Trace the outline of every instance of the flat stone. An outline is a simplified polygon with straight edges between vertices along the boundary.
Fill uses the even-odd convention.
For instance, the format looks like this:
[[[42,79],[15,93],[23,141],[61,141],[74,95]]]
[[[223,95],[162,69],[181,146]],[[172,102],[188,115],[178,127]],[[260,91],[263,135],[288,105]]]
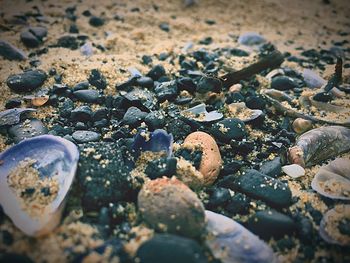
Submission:
[[[101,135],[98,133],[92,131],[88,131],[80,130],[79,131],[75,131],[72,135],[73,139],[79,143],[83,143],[90,142],[98,141],[99,140]]]
[[[282,167],[283,172],[289,176],[293,178],[297,178],[301,177],[305,175],[305,171],[304,168],[297,164],[293,164],[289,165],[286,165]]]
[[[21,50],[10,43],[6,41],[2,40],[0,40],[0,56],[1,56],[6,59],[11,60],[15,60],[22,61],[27,59],[27,57],[25,53]]]
[[[97,103],[99,100],[99,96],[100,96],[98,91],[96,90],[88,89],[90,90],[85,89],[87,90],[80,90],[73,92],[73,95],[80,101],[90,103]]]
[[[270,176],[275,178],[281,175],[281,170],[282,172],[281,165],[281,159],[280,157],[276,157],[271,161],[267,161],[262,164],[259,170],[260,173]]]
[[[25,92],[29,92],[41,86],[45,81],[47,77],[46,73],[44,71],[40,70],[29,70],[19,74],[10,75],[7,80],[6,82],[8,87],[13,91],[18,93]]]
[[[48,132],[47,128],[44,125],[40,120],[36,119],[29,119],[21,123],[13,126],[8,129],[8,134],[11,136],[15,143],[17,143],[24,139],[31,138],[40,135],[47,134]]]
[[[168,82],[163,82],[159,84],[159,85],[155,87],[154,91],[156,95],[159,102],[164,102],[165,100],[172,101],[177,97],[178,91],[177,86],[175,81],[170,81]]]

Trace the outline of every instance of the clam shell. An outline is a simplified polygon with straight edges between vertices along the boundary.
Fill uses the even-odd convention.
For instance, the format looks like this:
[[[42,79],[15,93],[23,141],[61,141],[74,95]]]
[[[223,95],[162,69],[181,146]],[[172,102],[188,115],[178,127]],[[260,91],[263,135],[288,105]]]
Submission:
[[[223,118],[223,114],[220,113],[216,111],[207,112],[206,107],[207,106],[203,103],[200,104],[193,107],[182,111],[181,114],[185,116],[185,118],[187,114],[191,114],[195,115],[187,118],[200,122],[210,122],[217,121]],[[198,115],[203,115],[199,117],[197,117],[195,116]]]
[[[323,217],[320,224],[319,231],[320,237],[328,243],[335,244],[343,246],[350,246],[350,236],[344,235],[339,231],[337,223],[343,219],[350,220],[350,205],[341,204],[343,205],[338,205],[334,208],[328,211]]]
[[[313,179],[311,185],[312,188],[320,194],[329,198],[334,199],[346,200],[350,200],[350,158],[338,158],[323,167],[321,167]],[[339,190],[345,191],[349,194],[345,195],[343,193],[335,192],[331,192],[330,190],[326,191],[325,185],[330,184],[331,183],[333,187],[338,187]]]
[[[79,153],[77,147],[71,142],[63,138],[51,135],[41,135],[21,142],[8,149],[0,154],[1,165],[0,166],[0,203],[4,211],[11,219],[16,226],[28,235],[37,236],[45,234],[52,230],[59,224],[67,195],[74,178],[79,157]],[[38,160],[34,167],[38,170],[41,177],[50,177],[56,174],[59,185],[59,189],[56,197],[50,205],[46,206],[42,214],[38,217],[33,218],[23,210],[18,198],[12,189],[9,187],[7,177],[10,172],[22,161],[27,158]]]

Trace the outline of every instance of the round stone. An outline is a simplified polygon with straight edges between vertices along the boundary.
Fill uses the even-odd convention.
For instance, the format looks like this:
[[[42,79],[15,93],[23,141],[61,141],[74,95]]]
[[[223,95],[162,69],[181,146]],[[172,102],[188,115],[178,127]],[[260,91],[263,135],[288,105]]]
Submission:
[[[73,139],[79,143],[83,143],[90,142],[98,141],[100,138],[100,134],[92,131],[88,131],[80,130],[79,131],[75,131],[72,135]]]

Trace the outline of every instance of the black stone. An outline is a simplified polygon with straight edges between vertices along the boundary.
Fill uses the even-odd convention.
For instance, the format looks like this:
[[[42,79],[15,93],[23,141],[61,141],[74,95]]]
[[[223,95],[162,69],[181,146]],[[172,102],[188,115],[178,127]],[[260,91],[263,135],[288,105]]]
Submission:
[[[149,162],[145,170],[146,175],[152,180],[164,176],[170,177],[176,173],[177,158],[160,158],[160,159]]]
[[[143,111],[147,111],[148,112],[155,109],[157,100],[153,93],[146,89],[142,89],[136,88],[124,95],[124,101],[120,101],[120,103],[128,106],[133,106],[137,107]],[[123,107],[123,105],[119,106]]]
[[[306,243],[311,242],[313,235],[313,226],[312,222],[308,217],[304,216],[302,216],[302,217],[298,219],[297,224],[298,233],[301,240]]]
[[[225,208],[225,210],[229,212],[232,215],[242,214],[242,215],[250,213],[249,212],[249,211],[251,199],[245,195],[241,193],[236,193],[229,201]]]
[[[8,78],[6,82],[9,88],[13,91],[18,93],[25,92],[29,92],[41,86],[45,81],[47,77],[46,73],[44,71],[40,70],[30,70],[19,74],[11,75]]]
[[[76,34],[80,33],[79,32],[79,29],[77,25],[75,24],[71,24],[69,28],[69,33]]]
[[[315,101],[326,102],[330,102],[333,98],[331,94],[327,92],[320,92],[313,96],[313,98]]]
[[[80,106],[71,111],[71,112],[70,116],[73,121],[79,121],[86,122],[91,120],[93,115],[93,113],[90,107],[88,106]]]
[[[12,245],[14,240],[14,239],[11,233],[6,230],[4,230],[0,232],[0,240],[2,240],[2,243],[8,246]]]
[[[237,178],[234,183],[238,191],[242,192],[254,198],[261,200],[274,207],[286,207],[290,205],[292,200],[292,195],[290,190],[288,184],[284,183],[279,180],[260,173],[261,172],[252,169],[245,171],[245,173]]]
[[[169,32],[170,31],[170,27],[168,23],[164,22],[160,24],[159,27],[160,29],[166,32]]]
[[[90,84],[88,81],[82,81],[84,82],[80,82],[76,84],[73,88],[73,91],[84,90],[89,88]]]
[[[281,159],[280,157],[276,157],[271,161],[267,161],[262,164],[259,170],[260,173],[270,176],[275,178],[281,175],[281,170],[282,172],[281,165]]]
[[[101,135],[98,133],[92,131],[88,131],[80,130],[79,131],[75,131],[72,135],[73,139],[79,143],[84,143],[97,141],[100,139]]]
[[[239,171],[239,170],[243,165],[243,163],[242,162],[233,160],[234,161],[228,162],[230,163],[224,164],[224,165],[220,172],[221,177],[222,176],[225,176],[230,174],[234,174]]]
[[[6,59],[11,60],[16,60],[20,61],[28,59],[27,58],[26,54],[21,50],[14,46],[10,43],[6,41],[2,40],[0,40],[0,56],[1,56]]]
[[[215,208],[219,206],[223,206],[230,200],[231,196],[229,190],[225,188],[223,188],[217,187],[219,188],[215,188],[213,192],[210,196],[209,200],[208,207],[213,208]]]
[[[160,111],[151,111],[145,118],[145,122],[151,131],[152,130],[159,129],[164,127],[165,123],[165,118],[164,114]]]
[[[164,67],[162,65],[158,64],[159,65],[155,65],[147,74],[147,76],[151,78],[155,81],[159,80],[158,79],[166,74]]]
[[[174,139],[174,140],[183,139],[189,134],[191,133],[191,126],[187,124],[183,121],[179,119],[174,119],[169,122],[168,121],[167,129],[168,133],[170,133],[173,135]]]
[[[41,43],[41,41],[33,34],[29,31],[24,31],[20,33],[20,38],[24,45],[30,48],[34,48],[39,46]]]
[[[114,203],[120,201],[134,200],[136,197],[132,184],[132,180],[129,174],[133,167],[132,157],[123,141],[119,141],[114,143],[106,142],[87,143],[79,145],[79,149],[82,154],[80,156],[77,175],[78,181],[82,188],[83,192],[83,196],[82,203],[84,211],[99,211],[101,207],[108,207],[110,203]],[[84,149],[88,149],[93,147],[96,151],[92,154],[85,154]],[[101,160],[108,160],[108,163],[102,164]],[[94,157],[102,155],[99,158]]]
[[[74,36],[70,35],[66,35],[61,37],[60,37],[57,42],[57,46],[59,47],[68,48],[72,50],[75,50],[79,48],[79,43],[78,39]]]
[[[220,80],[216,78],[203,76],[199,81],[197,85],[196,91],[199,93],[216,92],[216,93],[221,92],[222,88],[222,84]]]
[[[233,139],[236,140],[240,140],[246,137],[247,135],[244,122],[236,118],[229,118],[220,121],[213,125],[211,131],[214,137],[219,140],[224,142],[228,142]]]
[[[146,65],[150,64],[153,60],[152,60],[151,56],[143,55],[142,58],[142,63]]]
[[[266,102],[265,101],[262,97],[258,96],[248,96],[246,100],[246,106],[251,109],[255,109],[264,110],[266,106]]]
[[[20,106],[22,102],[20,98],[12,98],[8,100],[7,99],[5,106],[6,109],[9,109],[16,108]]]
[[[64,101],[59,104],[59,112],[61,117],[66,118],[70,117],[71,113],[72,112],[74,108],[74,104],[72,100],[68,98],[65,98]]]
[[[98,103],[100,100],[100,96],[98,91],[97,90],[93,90],[89,89],[91,90],[80,90],[73,92],[73,95],[80,101],[90,103]]]
[[[154,86],[154,82],[152,78],[148,77],[140,77],[136,79],[136,84],[139,86],[147,88],[153,88]]]
[[[266,210],[262,211],[259,211],[249,219],[245,226],[251,231],[257,235],[261,238],[265,240],[269,240],[271,238],[279,239],[287,235],[291,235],[296,230],[296,226],[295,222],[291,218],[284,214],[278,212],[274,210]]]
[[[208,262],[208,261],[204,254],[200,245],[194,240],[174,235],[166,234],[156,234],[153,238],[145,242],[139,247],[136,257],[140,263],[165,263],[163,262],[172,263],[204,263]]]
[[[88,80],[90,84],[94,86],[99,89],[105,89],[107,85],[107,82],[105,78],[102,74],[101,72],[96,69],[92,69]]]
[[[139,109],[135,107],[130,107],[125,114],[123,118],[124,124],[130,125],[131,127],[135,127],[139,125],[145,118],[147,115],[147,113],[142,111]]]
[[[226,98],[226,102],[227,104],[239,102],[244,102],[245,99],[243,95],[239,92],[235,92],[227,94]]]
[[[31,138],[40,135],[47,134],[48,132],[47,128],[44,125],[40,120],[36,119],[29,119],[31,120],[26,120],[25,122],[12,126],[8,129],[8,133],[14,141],[16,143],[17,143],[22,140],[27,138]]]
[[[34,263],[31,259],[24,255],[17,254],[13,253],[0,253],[0,262],[3,263]]]
[[[89,23],[91,26],[98,27],[102,26],[104,23],[104,19],[100,18],[101,17],[91,16],[89,20]]]
[[[234,56],[242,57],[249,56],[249,53],[241,49],[236,48],[232,48],[231,50],[230,48],[230,54]]]
[[[103,119],[107,119],[108,117],[109,112],[107,108],[105,107],[101,107],[103,108],[100,108],[94,112],[93,117],[93,121],[99,121]]]
[[[298,87],[298,86],[295,80],[289,77],[285,76],[280,76],[273,78],[271,82],[271,88],[274,89],[283,91],[288,90],[294,89],[294,88]]]
[[[177,96],[178,92],[177,86],[175,81],[170,81],[168,82],[163,82],[158,85],[154,90],[159,102],[163,102],[167,100],[169,101],[173,101]]]
[[[195,92],[197,87],[193,80],[191,78],[187,77],[183,77],[178,79],[177,80],[177,86],[180,91],[183,90],[185,90],[191,93],[193,93]]]

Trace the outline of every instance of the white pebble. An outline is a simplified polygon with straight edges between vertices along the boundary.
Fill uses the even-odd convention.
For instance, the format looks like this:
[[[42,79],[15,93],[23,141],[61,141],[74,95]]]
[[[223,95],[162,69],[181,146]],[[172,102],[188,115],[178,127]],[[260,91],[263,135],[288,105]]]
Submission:
[[[290,164],[292,165],[287,165],[282,167],[283,172],[289,176],[293,178],[298,178],[305,175],[305,171],[304,168],[297,164]]]

